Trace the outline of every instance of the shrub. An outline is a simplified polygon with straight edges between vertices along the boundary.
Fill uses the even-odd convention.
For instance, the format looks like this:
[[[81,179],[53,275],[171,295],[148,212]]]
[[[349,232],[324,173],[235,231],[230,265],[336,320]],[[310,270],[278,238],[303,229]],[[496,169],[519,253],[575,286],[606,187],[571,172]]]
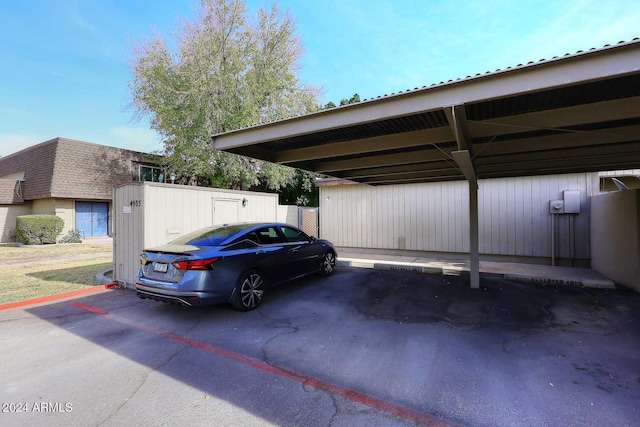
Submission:
[[[72,229],[74,230],[69,230],[67,234],[61,239],[57,242],[60,243],[82,243],[82,234],[80,230],[78,230]]]
[[[34,245],[49,244],[55,244],[57,238],[64,226],[64,221],[59,217],[52,215],[25,215],[16,217],[16,230],[17,238],[24,244]]]

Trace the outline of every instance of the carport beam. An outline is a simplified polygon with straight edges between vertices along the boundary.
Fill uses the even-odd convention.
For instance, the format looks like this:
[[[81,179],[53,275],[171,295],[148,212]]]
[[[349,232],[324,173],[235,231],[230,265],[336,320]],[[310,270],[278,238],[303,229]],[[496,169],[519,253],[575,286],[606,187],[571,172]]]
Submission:
[[[469,187],[470,229],[470,287],[474,289],[479,289],[479,255],[478,208],[478,188],[477,181],[473,180],[469,182]]]

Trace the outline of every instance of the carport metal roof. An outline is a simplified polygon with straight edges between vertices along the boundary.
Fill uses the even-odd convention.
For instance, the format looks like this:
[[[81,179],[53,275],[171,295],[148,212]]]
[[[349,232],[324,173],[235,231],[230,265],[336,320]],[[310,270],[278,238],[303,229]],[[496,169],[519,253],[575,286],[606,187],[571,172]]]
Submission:
[[[640,168],[640,39],[507,68],[315,113],[212,136],[213,146],[217,149],[372,185],[397,184],[466,179],[470,182],[472,287],[474,284],[474,243],[477,247],[477,229],[474,242],[474,219],[477,227],[477,179]]]

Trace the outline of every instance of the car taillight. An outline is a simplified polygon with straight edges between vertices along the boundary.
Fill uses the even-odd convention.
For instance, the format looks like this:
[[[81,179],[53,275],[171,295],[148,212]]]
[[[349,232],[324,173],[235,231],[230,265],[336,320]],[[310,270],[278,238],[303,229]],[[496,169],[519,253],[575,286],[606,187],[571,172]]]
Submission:
[[[206,270],[211,269],[211,265],[220,259],[218,258],[209,258],[211,259],[192,260],[178,261],[173,263],[174,267],[178,269],[185,270]]]

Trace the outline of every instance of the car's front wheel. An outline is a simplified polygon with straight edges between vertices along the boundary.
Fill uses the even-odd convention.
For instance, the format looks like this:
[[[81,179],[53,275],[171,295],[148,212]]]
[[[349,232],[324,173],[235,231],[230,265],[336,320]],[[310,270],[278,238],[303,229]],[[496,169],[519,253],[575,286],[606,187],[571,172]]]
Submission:
[[[333,273],[335,269],[336,259],[335,253],[332,251],[328,251],[323,256],[319,274],[323,276],[329,276]]]
[[[237,282],[231,304],[236,310],[247,311],[255,309],[262,301],[264,295],[265,287],[263,278],[260,272],[256,271],[249,271],[241,276]]]

